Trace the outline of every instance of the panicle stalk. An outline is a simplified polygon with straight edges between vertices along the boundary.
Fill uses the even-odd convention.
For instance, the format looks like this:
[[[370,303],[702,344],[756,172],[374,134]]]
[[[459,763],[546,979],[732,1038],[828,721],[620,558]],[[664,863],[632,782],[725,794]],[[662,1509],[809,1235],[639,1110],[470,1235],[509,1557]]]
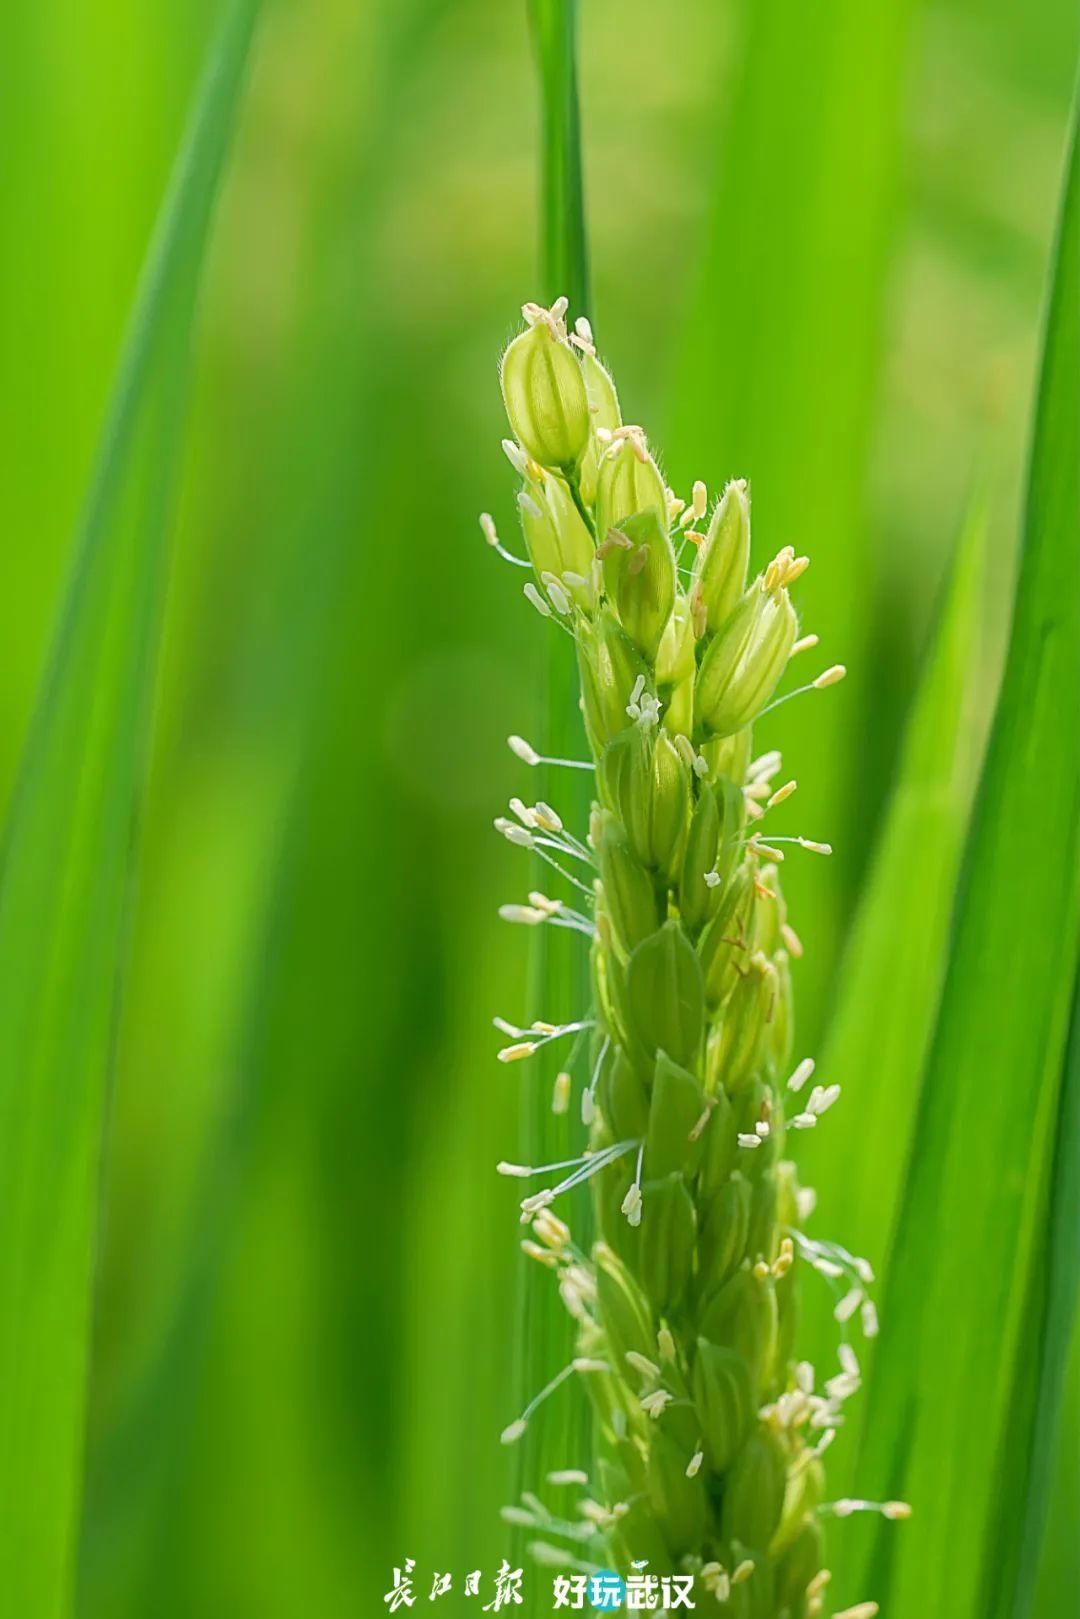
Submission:
[[[498,1054],[510,1062],[569,1032],[579,1037],[557,1083],[554,1106],[567,1111],[581,1054],[581,1156],[539,1168],[501,1164],[504,1175],[557,1179],[522,1199],[526,1255],[545,1265],[578,1329],[577,1357],[501,1436],[512,1444],[550,1391],[579,1375],[596,1412],[596,1455],[556,1474],[560,1487],[588,1488],[572,1531],[578,1550],[599,1561],[694,1573],[730,1619],[816,1619],[825,1612],[824,1522],[871,1510],[898,1521],[910,1512],[903,1502],[825,1501],[823,1457],[862,1378],[850,1331],[877,1332],[868,1263],[803,1231],[815,1203],[788,1152],[799,1131],[826,1124],[840,1087],[809,1083],[813,1060],[794,1061],[791,961],[803,948],[789,923],[778,872],[786,853],[828,854],[830,845],[798,834],[773,835],[770,818],[796,792],[774,751],[754,756],[754,724],[789,695],[826,689],[844,676],[838,664],[788,694],[776,695],[790,659],[818,643],[800,630],[791,590],[810,562],[786,544],[757,576],[750,577],[750,493],[744,480],[729,481],[711,512],[703,482],[684,501],[666,487],[643,429],[623,423],[614,382],[596,355],[591,329],[568,328],[565,299],[549,310],[525,305],[526,328],[504,355],[501,384],[514,438],[503,443],[519,481],[517,507],[534,579],[525,590],[534,606],[575,639],[590,761],[546,761],[520,736],[509,738],[517,759],[595,769],[595,798],[589,829],[567,829],[552,806],[510,802],[518,819],[495,822],[504,837],[548,861],[562,887],[583,891],[503,907],[508,921],[572,925],[587,939],[594,1009],[572,1025],[498,1026],[514,1040]],[[797,1351],[796,1294],[805,1273],[835,1292],[839,1363],[822,1379]],[[592,1189],[597,1239],[585,1253],[549,1205],[586,1180]],[[563,1530],[533,1494],[509,1518],[552,1534]],[[516,564],[487,516],[481,526],[496,552]],[[693,567],[679,567],[684,543],[694,546]]]

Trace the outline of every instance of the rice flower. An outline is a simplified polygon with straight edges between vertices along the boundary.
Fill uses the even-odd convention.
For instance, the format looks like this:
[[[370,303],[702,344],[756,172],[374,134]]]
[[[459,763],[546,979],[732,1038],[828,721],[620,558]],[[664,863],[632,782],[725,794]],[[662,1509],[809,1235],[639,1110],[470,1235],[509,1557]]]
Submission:
[[[521,736],[509,740],[519,760],[594,769],[596,790],[589,828],[567,828],[551,806],[514,803],[498,829],[552,867],[567,897],[503,907],[507,920],[576,929],[590,952],[593,1008],[571,1025],[497,1026],[512,1039],[501,1060],[522,1061],[549,1041],[575,1038],[558,1080],[556,1108],[566,1110],[579,1066],[583,1136],[579,1157],[547,1166],[500,1165],[502,1172],[546,1181],[521,1202],[534,1236],[522,1247],[547,1267],[578,1328],[577,1356],[502,1434],[511,1444],[568,1375],[580,1376],[596,1411],[598,1463],[581,1509],[580,1549],[627,1572],[633,1562],[698,1574],[722,1613],[812,1619],[825,1611],[824,1521],[859,1509],[902,1520],[905,1503],[825,1502],[824,1454],[862,1377],[850,1331],[877,1332],[866,1262],[802,1231],[813,1200],[788,1152],[800,1129],[826,1128],[840,1089],[823,1081],[801,1097],[815,1064],[794,1059],[790,959],[803,949],[789,923],[778,869],[785,859],[829,853],[829,845],[805,836],[773,836],[768,817],[795,792],[775,751],[754,756],[753,727],[778,702],[836,684],[841,664],[777,698],[790,659],[817,644],[800,630],[791,590],[809,563],[788,545],[750,578],[750,494],[742,479],[727,483],[710,515],[703,483],[684,502],[665,486],[643,429],[622,422],[616,389],[582,323],[569,332],[564,299],[550,311],[526,304],[527,331],[510,345],[502,370],[525,551],[534,575],[529,600],[575,641],[590,760],[547,761]],[[835,1292],[839,1366],[819,1374],[798,1354],[796,1296],[806,1272]],[[597,1239],[585,1254],[550,1206],[585,1180],[592,1185]],[[551,1522],[532,1495],[514,1509],[542,1532]],[[587,1478],[573,1465],[559,1479]]]

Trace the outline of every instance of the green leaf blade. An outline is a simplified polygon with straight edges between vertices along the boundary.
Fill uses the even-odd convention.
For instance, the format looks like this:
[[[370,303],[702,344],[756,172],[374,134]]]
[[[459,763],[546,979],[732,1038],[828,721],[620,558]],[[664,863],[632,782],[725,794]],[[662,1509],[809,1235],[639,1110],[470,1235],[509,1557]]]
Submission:
[[[904,742],[899,769],[865,893],[842,965],[840,992],[818,1066],[825,1082],[840,1084],[844,1102],[800,1148],[800,1168],[810,1184],[822,1188],[818,1227],[868,1258],[884,1276],[909,1163],[923,1079],[949,954],[952,914],[966,833],[990,720],[986,615],[989,527],[982,503],[974,505],[958,545],[948,590]],[[837,1334],[825,1288],[807,1288],[806,1353],[821,1365],[832,1359]],[[845,1435],[830,1460],[830,1476],[836,1488],[850,1451]]]
[[[6,1325],[0,1340],[0,1573],[7,1611],[50,1619],[67,1611],[73,1578],[100,1162],[110,1053],[124,953],[134,831],[167,555],[168,525],[186,390],[191,324],[206,236],[258,7],[257,0],[242,0],[229,11],[152,250],[103,440],[50,667],[33,722],[5,835],[0,886],[0,1306]]]
[[[909,1496],[917,1513],[889,1548],[876,1538],[876,1566],[862,1572],[897,1619],[955,1619],[985,1611],[985,1597],[1010,1550],[1001,1544],[1002,1523],[1017,1533],[1023,1517],[1025,1479],[998,1479],[1012,1404],[1030,1384],[1021,1361],[1053,1163],[1062,1070],[1080,936],[1080,598],[1077,550],[1080,508],[1080,159],[1074,127],[1047,329],[1013,637],[961,887],[953,952],[915,1140],[911,1176],[886,1293],[883,1335],[867,1418],[860,1479],[867,1492]],[[1015,1510],[1001,1512],[1002,1492]]]

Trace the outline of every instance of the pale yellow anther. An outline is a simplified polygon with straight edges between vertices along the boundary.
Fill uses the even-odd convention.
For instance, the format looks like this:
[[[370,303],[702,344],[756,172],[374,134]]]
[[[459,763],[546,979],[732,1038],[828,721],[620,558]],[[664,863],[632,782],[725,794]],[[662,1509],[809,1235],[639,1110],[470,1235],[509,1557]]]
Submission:
[[[558,1260],[556,1255],[549,1250],[528,1239],[523,1239],[520,1245],[522,1252],[528,1257],[550,1269],[558,1269]]]
[[[811,852],[823,855],[830,855],[833,853],[831,844],[815,841],[801,837],[797,841],[801,847]]]
[[[763,858],[780,863],[784,862],[785,856],[783,850],[752,840],[747,845],[749,853],[755,854]]]
[[[789,781],[774,792],[768,800],[767,807],[771,808],[783,802],[797,790],[797,783],[794,779]]]
[[[537,1050],[537,1044],[533,1042],[520,1042],[504,1047],[498,1051],[497,1056],[500,1062],[507,1063],[522,1060],[532,1055]]]

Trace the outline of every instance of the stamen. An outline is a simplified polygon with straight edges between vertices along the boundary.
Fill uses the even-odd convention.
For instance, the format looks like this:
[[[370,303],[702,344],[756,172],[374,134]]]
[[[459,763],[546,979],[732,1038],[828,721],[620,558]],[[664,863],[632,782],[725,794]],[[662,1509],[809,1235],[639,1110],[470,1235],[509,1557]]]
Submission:
[[[541,595],[535,584],[531,580],[523,588],[523,594],[541,617],[548,618],[552,617],[551,608]]]
[[[839,682],[845,677],[846,669],[844,665],[835,665],[807,684],[797,688],[773,700],[759,713],[759,719],[796,697],[814,690],[824,689]]]
[[[511,843],[523,848],[532,849],[535,845],[535,840],[529,831],[504,817],[497,817],[492,824]]]
[[[572,1189],[638,1146],[636,1141],[628,1140],[604,1149],[582,1159],[579,1167],[557,1185],[523,1200],[521,1206],[523,1220],[527,1219],[552,1202],[557,1197]]]
[[[746,840],[746,846],[749,852],[781,864],[785,858],[784,853],[776,847],[758,842],[755,837]],[[775,839],[774,843],[786,840]]]
[[[768,781],[771,777],[778,773],[782,765],[782,756],[778,750],[770,750],[752,762],[748,768],[747,775],[748,782]]]
[[[605,1036],[592,1071],[589,1083],[582,1095],[582,1122],[587,1127],[591,1126],[595,1115],[595,1092],[601,1070],[608,1051],[610,1047],[610,1036]]]
[[[841,1088],[837,1083],[826,1087],[816,1086],[812,1091],[806,1105],[807,1111],[819,1117],[823,1115],[836,1101],[840,1097]]]
[[[624,1359],[631,1367],[644,1377],[658,1380],[661,1374],[659,1366],[637,1351],[629,1350],[624,1352]]]
[[[489,513],[484,512],[480,514],[479,522],[485,539],[491,548],[504,560],[516,566],[530,568],[531,564],[529,560],[515,555],[502,545],[496,530],[494,520]]]
[[[572,760],[542,755],[520,736],[512,735],[507,740],[511,751],[526,764],[532,766],[545,765],[592,771],[595,767],[591,762]]]
[[[504,904],[499,907],[498,913],[501,919],[513,923],[525,925],[538,925],[549,919],[547,913],[534,907],[517,904]]]
[[[634,1179],[621,1204],[621,1210],[631,1227],[639,1227],[642,1218],[643,1200],[640,1186],[644,1151],[644,1141],[639,1147],[635,1175]]]
[[[526,477],[528,473],[528,458],[524,451],[515,441],[505,438],[501,442],[502,448],[515,472],[522,477]]]
[[[523,738],[515,734],[508,737],[508,745],[517,757],[532,767],[541,763],[541,755]]]
[[[838,1323],[843,1324],[850,1320],[863,1301],[864,1295],[861,1288],[853,1288],[841,1299],[834,1309],[833,1314]]]
[[[573,1375],[576,1365],[572,1362],[554,1376],[528,1404],[520,1417],[506,1427],[501,1434],[501,1443],[512,1444],[522,1437],[532,1416],[542,1403],[569,1378]]]
[[[787,1087],[790,1091],[798,1093],[815,1071],[815,1060],[808,1057],[800,1061],[788,1080]]]

